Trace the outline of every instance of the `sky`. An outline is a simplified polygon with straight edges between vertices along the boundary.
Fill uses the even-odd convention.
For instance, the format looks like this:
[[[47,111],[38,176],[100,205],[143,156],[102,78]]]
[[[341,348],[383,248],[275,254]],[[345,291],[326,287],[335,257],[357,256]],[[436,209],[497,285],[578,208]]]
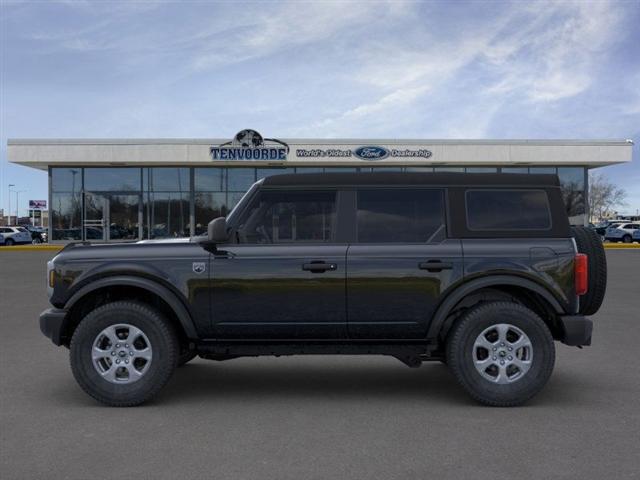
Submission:
[[[496,139],[634,139],[633,163],[602,169],[611,181],[627,190],[627,205],[619,211],[634,214],[640,207],[640,33],[640,0],[560,2],[365,1],[271,2],[155,1],[0,1],[0,206],[8,209],[8,183],[20,192],[20,213],[26,213],[27,199],[47,199],[47,173],[7,163],[7,138],[76,138],[145,137],[226,138],[245,128],[253,128],[272,138],[314,137]],[[12,212],[15,208],[15,193],[11,193]]]

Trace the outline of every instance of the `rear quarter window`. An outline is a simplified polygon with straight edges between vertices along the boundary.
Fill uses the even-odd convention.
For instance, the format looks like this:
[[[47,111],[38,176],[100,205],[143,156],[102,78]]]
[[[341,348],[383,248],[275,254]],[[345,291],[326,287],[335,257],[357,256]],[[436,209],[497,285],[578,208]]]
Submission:
[[[466,191],[465,196],[467,228],[472,231],[521,230],[550,230],[552,225],[548,196],[546,190],[526,189],[478,189]]]

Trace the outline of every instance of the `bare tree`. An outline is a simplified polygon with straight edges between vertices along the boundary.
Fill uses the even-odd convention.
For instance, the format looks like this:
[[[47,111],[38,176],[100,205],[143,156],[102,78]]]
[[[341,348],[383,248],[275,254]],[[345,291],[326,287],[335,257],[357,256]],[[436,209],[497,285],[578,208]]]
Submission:
[[[590,213],[591,217],[600,220],[606,218],[614,213],[614,208],[626,205],[625,200],[627,194],[625,190],[615,184],[610,182],[608,178],[602,173],[590,173],[589,190],[588,196],[589,200]]]

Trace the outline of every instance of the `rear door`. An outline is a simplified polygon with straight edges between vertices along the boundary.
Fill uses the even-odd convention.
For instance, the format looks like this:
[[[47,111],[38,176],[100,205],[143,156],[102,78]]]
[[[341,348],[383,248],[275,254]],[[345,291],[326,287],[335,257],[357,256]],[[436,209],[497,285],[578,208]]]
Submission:
[[[445,190],[437,188],[406,188],[363,188],[355,192],[355,242],[350,245],[347,256],[347,303],[349,335],[353,338],[420,338],[426,335],[429,322],[443,291],[463,276],[461,241],[446,238]]]

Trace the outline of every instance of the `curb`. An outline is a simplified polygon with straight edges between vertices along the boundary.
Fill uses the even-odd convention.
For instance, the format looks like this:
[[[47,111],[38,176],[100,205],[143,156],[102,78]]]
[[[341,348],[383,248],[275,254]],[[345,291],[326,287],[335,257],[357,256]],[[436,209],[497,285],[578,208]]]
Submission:
[[[611,250],[620,249],[640,249],[640,244],[634,243],[629,244],[619,243],[604,243],[603,245],[605,249],[613,249]]]
[[[0,246],[0,252],[7,251],[58,251],[62,249],[65,245],[17,245],[15,246]]]

